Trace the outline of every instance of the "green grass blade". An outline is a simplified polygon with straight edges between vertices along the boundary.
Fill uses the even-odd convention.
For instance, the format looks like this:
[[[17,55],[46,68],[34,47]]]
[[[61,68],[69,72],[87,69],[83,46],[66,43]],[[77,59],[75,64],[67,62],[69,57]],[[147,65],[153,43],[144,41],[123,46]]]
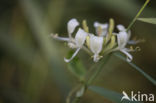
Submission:
[[[148,23],[155,24],[156,24],[156,18],[138,18],[137,20]]]
[[[89,89],[90,90],[99,94],[103,96],[107,99],[113,102],[114,103],[139,103],[141,102],[131,101],[125,100],[121,101],[121,99],[123,95],[117,92],[103,88],[104,87],[90,86]]]
[[[115,53],[114,55],[120,58],[120,59],[125,61],[135,69],[139,72],[147,79],[152,83],[155,85],[156,85],[156,80],[154,79],[146,73],[140,68],[133,63],[131,62],[127,62],[125,57],[124,57],[120,54],[119,53]]]

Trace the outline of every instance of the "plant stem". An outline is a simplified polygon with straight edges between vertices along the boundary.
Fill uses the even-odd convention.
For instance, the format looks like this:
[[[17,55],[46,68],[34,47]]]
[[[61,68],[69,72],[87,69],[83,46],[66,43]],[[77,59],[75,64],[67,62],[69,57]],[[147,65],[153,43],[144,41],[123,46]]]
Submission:
[[[92,76],[91,75],[90,79],[83,84],[85,88],[83,95],[86,91],[87,91],[88,87],[95,79],[101,71],[103,67],[107,62],[109,59],[111,55],[110,53],[105,59],[104,57],[104,61],[103,59],[100,64],[99,65],[99,66]],[[71,102],[74,103],[79,103],[82,96],[80,97],[75,97],[75,99]],[[68,101],[67,103],[69,103]]]
[[[146,0],[146,1],[139,11],[135,17],[129,25],[127,29],[126,28],[126,32],[130,29],[135,22],[142,12],[149,2],[151,0]]]
[[[87,83],[87,87],[92,83],[101,71],[103,67],[107,62],[111,55],[110,53],[102,62],[101,60],[101,63],[95,72],[90,78]]]

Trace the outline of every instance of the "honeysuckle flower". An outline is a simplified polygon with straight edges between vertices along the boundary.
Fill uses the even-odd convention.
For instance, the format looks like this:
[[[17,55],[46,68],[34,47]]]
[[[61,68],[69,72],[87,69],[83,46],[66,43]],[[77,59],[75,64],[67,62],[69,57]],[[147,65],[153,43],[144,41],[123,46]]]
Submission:
[[[117,36],[118,46],[119,50],[127,56],[127,61],[130,62],[133,58],[131,54],[129,54],[130,50],[125,47],[128,42],[129,38],[128,40],[128,34],[126,32],[122,31],[123,32],[119,32],[119,34]]]
[[[58,40],[65,41],[67,42],[69,47],[73,49],[77,48],[76,49],[76,50],[73,54],[71,58],[68,59],[64,58],[65,62],[68,62],[72,60],[77,54],[82,47],[85,42],[86,38],[88,34],[89,33],[86,33],[83,29],[79,28],[75,36],[75,38],[72,37],[72,34],[77,26],[79,25],[79,23],[76,19],[72,19],[67,23],[67,27],[68,35],[70,37],[66,38],[68,37],[60,37],[56,34],[57,35],[52,35],[52,37]]]
[[[99,36],[106,36],[108,31],[107,32],[108,28],[108,24],[107,23],[103,24],[98,22],[94,22],[94,26],[96,30],[96,34]]]
[[[101,52],[103,44],[103,37],[94,36],[93,34],[90,34],[90,48],[93,53],[94,53],[93,60],[94,62],[98,62],[98,60],[102,57],[100,56],[99,55],[100,51]]]
[[[119,24],[118,26],[117,24],[117,30],[118,28],[119,32],[125,32],[127,33],[127,41],[130,41],[129,40],[131,35],[131,31],[129,30],[130,31],[126,32],[126,29],[123,25]],[[129,42],[127,42],[127,43],[128,43]]]
[[[136,44],[140,42],[143,42],[145,40],[129,40],[131,35],[131,31],[129,30],[127,34],[128,34],[128,38],[127,36],[128,41],[127,44]],[[118,26],[117,24],[117,29],[120,31],[126,31],[126,29],[123,25],[119,24]]]
[[[85,42],[87,35],[88,35],[83,29],[79,28],[78,32],[77,32],[74,40],[73,40],[75,44],[75,46],[77,49],[76,50],[70,59],[68,59],[64,58],[65,62],[70,62],[77,54],[82,47]]]
[[[117,39],[118,47],[114,50],[118,50],[125,54],[127,57],[127,61],[130,62],[133,58],[131,54],[129,52],[133,50],[126,48],[126,46],[129,40],[131,35],[130,31],[129,30],[127,34],[125,27],[122,25],[117,25],[117,30],[118,28],[119,32],[117,35]]]
[[[123,53],[127,56],[127,61],[130,62],[133,58],[131,54],[128,52],[136,51],[132,48],[126,48],[126,45],[129,44],[134,44],[138,42],[139,41],[135,41],[129,40],[131,35],[130,29],[127,33],[125,26],[121,25],[117,25],[118,33],[113,32],[114,28],[114,23],[113,19],[110,19],[109,26],[107,23],[103,24],[98,22],[94,22],[94,26],[96,31],[97,36],[91,33],[89,33],[89,30],[87,25],[84,21],[83,24],[83,29],[79,28],[77,32],[76,33],[75,37],[72,37],[72,35],[75,29],[79,24],[79,22],[75,19],[71,19],[67,24],[67,28],[68,36],[70,37],[60,37],[56,34],[57,35],[52,35],[55,39],[63,41],[66,41],[69,47],[73,49],[76,49],[72,56],[69,58],[64,58],[65,63],[66,62],[69,62],[77,55],[81,48],[82,48],[88,52],[90,50],[93,54],[93,60],[94,62],[98,62],[102,57],[102,55],[104,55],[114,51],[119,51]],[[86,45],[83,44],[87,43],[86,44]]]
[[[72,38],[72,34],[77,26],[79,25],[79,22],[74,18],[70,20],[69,21],[67,24],[68,37],[69,35],[68,39],[67,37],[59,37],[57,34],[53,35],[52,33],[52,37],[58,40],[64,41],[68,42],[68,46],[71,48],[77,48],[76,44],[75,46],[74,38]]]

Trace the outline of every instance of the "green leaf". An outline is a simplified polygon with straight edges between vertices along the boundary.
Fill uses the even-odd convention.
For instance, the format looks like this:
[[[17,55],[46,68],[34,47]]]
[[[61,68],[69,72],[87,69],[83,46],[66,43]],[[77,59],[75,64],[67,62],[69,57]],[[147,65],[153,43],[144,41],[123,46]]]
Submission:
[[[154,24],[156,24],[156,18],[139,18],[137,19],[143,22]]]
[[[115,103],[140,103],[142,102],[133,101],[125,100],[125,98],[122,102],[121,99],[123,96],[123,95],[117,92],[110,90],[100,87],[94,86],[90,86],[89,89],[90,90],[99,94],[103,96],[107,99]]]
[[[154,79],[146,73],[140,68],[133,63],[131,62],[127,62],[125,57],[118,53],[114,53],[114,55],[120,58],[120,59],[125,61],[126,62],[139,72],[147,79],[152,83],[155,85],[156,85],[156,80]]]
[[[78,57],[76,56],[77,57],[73,57],[75,58],[68,63],[68,68],[71,73],[80,79],[83,79],[85,75],[86,71],[85,67],[84,66]],[[69,59],[72,55],[73,53],[73,51],[70,51],[68,55]]]

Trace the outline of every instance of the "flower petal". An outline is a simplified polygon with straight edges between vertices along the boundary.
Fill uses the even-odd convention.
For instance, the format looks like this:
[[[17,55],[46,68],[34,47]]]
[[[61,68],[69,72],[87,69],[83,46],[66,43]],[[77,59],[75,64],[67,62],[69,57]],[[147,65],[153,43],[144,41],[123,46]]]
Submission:
[[[126,31],[126,29],[123,25],[119,24],[118,26],[117,24],[117,29],[120,31]]]
[[[103,24],[102,24],[98,22],[94,22],[94,26],[96,30],[96,34],[100,35],[101,36],[106,36],[107,34],[108,24],[107,23]]]
[[[93,34],[90,34],[90,47],[91,51],[95,54],[99,54],[101,52],[103,44],[103,37],[94,36]]]
[[[79,28],[78,32],[76,33],[75,40],[77,46],[80,47],[84,44],[85,41],[88,34],[89,33],[86,33],[83,29]]]
[[[133,58],[131,54],[125,50],[123,50],[125,49],[119,50],[127,56],[127,61],[130,62],[131,62]]]
[[[81,48],[77,48],[77,49],[74,53],[70,59],[68,59],[64,58],[65,63],[66,62],[69,62],[76,56],[80,49]]]
[[[124,48],[126,45],[128,41],[128,37],[127,32],[121,31],[123,32],[119,32],[117,35],[117,39],[118,45],[120,48]]]
[[[67,24],[67,28],[70,39],[71,37],[72,32],[73,33],[75,29],[79,24],[79,22],[74,18],[70,20]]]
[[[118,31],[119,29],[119,32],[126,32],[126,28],[122,25],[121,24],[117,25],[117,27]],[[127,33],[128,37],[127,39],[130,39],[131,33],[130,29]]]

